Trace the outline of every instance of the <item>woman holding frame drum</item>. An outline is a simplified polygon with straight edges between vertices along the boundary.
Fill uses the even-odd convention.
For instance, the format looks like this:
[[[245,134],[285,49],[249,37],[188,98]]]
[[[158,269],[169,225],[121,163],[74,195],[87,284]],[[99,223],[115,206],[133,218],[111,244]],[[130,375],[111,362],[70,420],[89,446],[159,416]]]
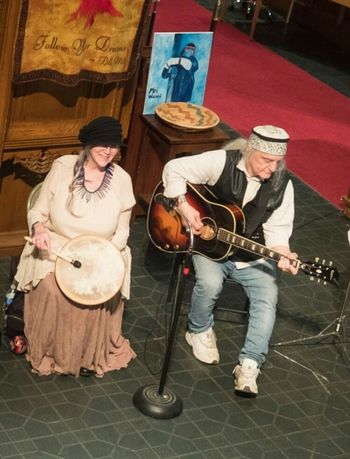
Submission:
[[[130,283],[131,255],[127,245],[131,212],[135,202],[130,176],[114,161],[119,158],[122,144],[120,123],[112,117],[102,116],[91,121],[80,130],[79,138],[84,148],[79,155],[67,155],[56,159],[42,185],[40,193],[27,215],[32,238],[25,245],[15,278],[18,283],[18,289],[26,292],[24,312],[25,332],[28,344],[27,360],[31,363],[32,371],[41,375],[48,375],[52,373],[102,377],[108,371],[124,368],[136,356],[129,343],[122,335],[123,299],[129,299]]]

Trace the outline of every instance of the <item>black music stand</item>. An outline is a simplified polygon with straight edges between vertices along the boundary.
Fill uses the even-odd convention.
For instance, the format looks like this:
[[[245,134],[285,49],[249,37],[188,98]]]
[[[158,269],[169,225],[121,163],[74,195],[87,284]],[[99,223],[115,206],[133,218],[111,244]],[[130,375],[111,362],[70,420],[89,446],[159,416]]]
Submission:
[[[321,340],[325,338],[330,336],[334,336],[338,338],[339,342],[342,344],[344,352],[349,361],[350,361],[349,355],[347,351],[345,339],[345,328],[343,331],[344,340],[341,339],[340,332],[341,328],[346,317],[345,310],[347,306],[350,306],[350,282],[349,280],[343,303],[339,316],[331,322],[322,330],[317,334],[312,336],[281,342],[275,343],[270,346],[276,347],[286,345],[291,345],[301,343],[301,344],[309,342],[312,340]],[[274,352],[290,361],[295,364],[311,372],[314,376],[319,382],[326,392],[330,395],[331,393],[327,388],[324,383],[328,381],[326,377],[319,373],[303,365],[281,353],[274,349]],[[335,329],[332,331],[327,331],[334,325],[335,325]]]
[[[193,233],[188,225],[188,230],[190,233],[190,240],[189,249],[184,253],[178,253],[175,258],[173,270],[168,291],[168,302],[173,301],[173,316],[166,350],[159,385],[153,384],[140,387],[135,393],[133,397],[133,402],[135,407],[144,414],[151,417],[161,419],[169,419],[179,416],[182,412],[183,405],[181,398],[176,395],[176,393],[165,387],[165,383],[170,362],[176,331],[178,320],[180,314],[184,291],[185,281],[190,272],[190,257],[192,256],[193,240]]]
[[[317,334],[312,336],[281,342],[275,343],[271,346],[279,346],[306,342],[314,339],[318,339],[320,340],[330,336],[336,336],[346,351],[345,343],[340,336],[340,331],[344,321],[346,317],[345,310],[347,306],[350,306],[350,281],[349,281],[340,313],[338,317],[331,322],[322,330]],[[334,325],[335,325],[335,329],[332,331],[327,331]]]

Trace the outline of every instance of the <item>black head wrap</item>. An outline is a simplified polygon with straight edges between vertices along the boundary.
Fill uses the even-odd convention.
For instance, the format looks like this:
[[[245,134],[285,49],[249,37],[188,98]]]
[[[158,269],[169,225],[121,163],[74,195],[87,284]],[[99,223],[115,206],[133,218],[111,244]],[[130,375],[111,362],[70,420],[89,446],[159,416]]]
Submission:
[[[101,116],[91,121],[80,129],[79,136],[78,138],[83,145],[89,145],[93,146],[102,145],[107,145],[124,146],[124,143],[122,141],[122,131],[121,124],[115,118],[107,116]]]

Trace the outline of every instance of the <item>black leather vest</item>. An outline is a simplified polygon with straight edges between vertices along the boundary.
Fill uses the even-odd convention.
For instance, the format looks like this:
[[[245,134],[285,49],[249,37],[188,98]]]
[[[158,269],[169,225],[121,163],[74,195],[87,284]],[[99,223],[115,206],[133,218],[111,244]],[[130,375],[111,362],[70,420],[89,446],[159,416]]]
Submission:
[[[269,180],[262,182],[261,186],[253,200],[248,203],[242,208],[242,204],[247,185],[247,179],[245,173],[236,167],[241,157],[239,150],[231,150],[227,152],[225,165],[222,173],[215,185],[211,187],[209,187],[219,201],[224,204],[235,204],[241,207],[244,213],[246,220],[246,225],[244,234],[240,234],[265,246],[265,241],[263,231],[262,224],[268,220],[274,210],[278,208],[282,202],[287,184],[290,178],[286,170],[279,174],[278,181],[276,176],[272,176]],[[233,257],[236,260],[242,260],[246,261],[256,259],[260,256],[241,250],[237,250]]]

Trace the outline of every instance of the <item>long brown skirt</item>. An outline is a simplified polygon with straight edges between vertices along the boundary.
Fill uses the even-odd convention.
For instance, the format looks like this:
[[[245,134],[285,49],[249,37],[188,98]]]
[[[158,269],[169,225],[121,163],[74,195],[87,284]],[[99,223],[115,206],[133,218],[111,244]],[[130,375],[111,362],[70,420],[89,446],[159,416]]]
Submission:
[[[54,373],[78,375],[81,367],[93,370],[98,377],[103,377],[105,372],[126,368],[128,364],[136,355],[132,349],[128,340],[123,337],[121,332],[124,304],[119,294],[107,302],[96,306],[84,306],[73,302],[63,295],[57,285],[54,274],[50,274],[39,282],[38,286],[25,295],[24,319],[25,323],[25,333],[28,343],[27,360],[32,364],[32,371],[41,375],[47,375]]]

